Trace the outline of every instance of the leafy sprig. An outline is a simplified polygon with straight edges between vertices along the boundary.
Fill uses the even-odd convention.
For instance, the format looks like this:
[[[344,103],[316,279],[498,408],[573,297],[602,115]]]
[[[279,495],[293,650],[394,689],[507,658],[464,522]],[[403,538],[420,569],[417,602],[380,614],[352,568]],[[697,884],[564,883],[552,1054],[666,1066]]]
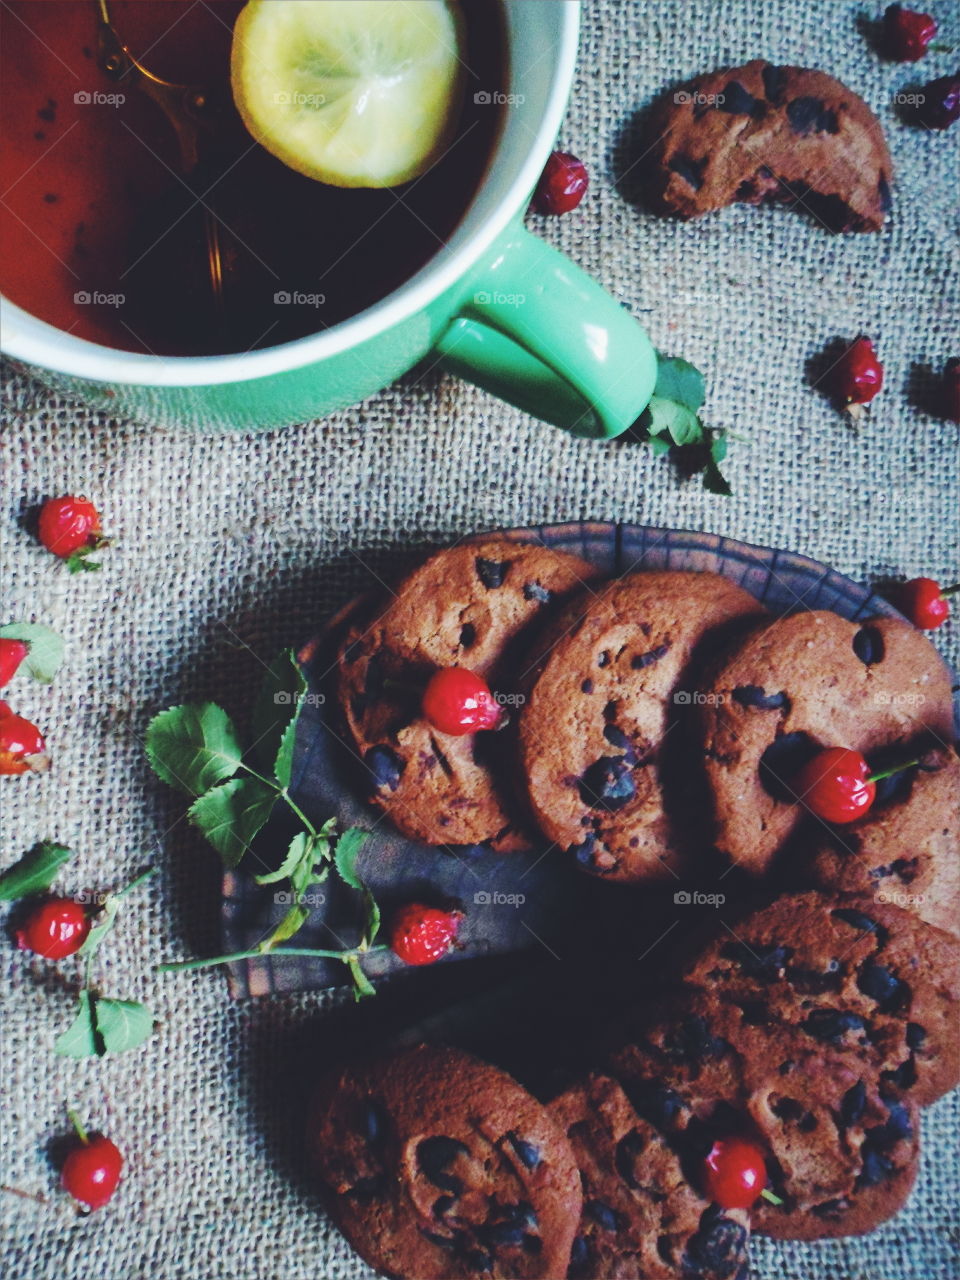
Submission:
[[[729,435],[725,430],[706,427],[699,415],[706,395],[703,374],[694,366],[683,358],[658,355],[658,371],[653,397],[630,433],[633,438],[647,441],[656,455],[672,454],[682,470],[689,472],[702,471],[704,488],[713,493],[729,495],[732,489],[720,470],[720,464],[726,457]]]
[[[8,623],[0,627],[0,638],[21,641],[27,646],[27,653],[23,661],[23,667],[35,681],[45,684],[52,682],[62,662],[64,647],[63,638],[51,628],[39,623]]]
[[[77,1013],[71,1026],[55,1040],[54,1049],[58,1054],[71,1057],[102,1056],[138,1046],[153,1033],[154,1015],[140,1002],[103,998],[95,991],[92,984],[92,957],[113,927],[123,897],[155,872],[151,867],[123,888],[102,898],[91,929],[77,954],[85,959]],[[72,857],[72,850],[58,842],[40,842],[17,862],[0,874],[0,901],[17,901],[43,893],[50,887],[61,869]]]
[[[226,868],[238,867],[279,803],[285,805],[301,827],[293,837],[277,869],[253,877],[260,886],[286,883],[288,909],[269,935],[249,951],[207,959],[172,962],[159,966],[164,971],[201,968],[264,955],[295,936],[310,916],[310,887],[324,882],[333,868],[348,887],[363,895],[366,920],[361,940],[355,947],[338,950],[284,947],[278,954],[338,959],[348,967],[357,997],[375,993],[361,966],[361,957],[372,949],[379,926],[379,908],[357,875],[355,862],[366,833],[355,827],[339,833],[335,818],[317,827],[290,795],[297,724],[308,685],[292,651],[284,650],[269,668],[251,717],[255,745],[246,753],[237,729],[228,714],[216,703],[183,704],[157,714],[148,726],[145,749],[152,768],[162,780],[193,798],[187,817],[217,851]]]

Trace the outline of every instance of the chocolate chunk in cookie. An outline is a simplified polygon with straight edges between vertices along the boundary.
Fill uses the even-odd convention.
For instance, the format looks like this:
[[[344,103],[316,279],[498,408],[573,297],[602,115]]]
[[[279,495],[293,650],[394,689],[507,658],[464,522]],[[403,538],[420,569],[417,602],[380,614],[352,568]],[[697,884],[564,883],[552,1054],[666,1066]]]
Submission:
[[[508,695],[512,689],[511,649],[526,628],[545,622],[554,606],[596,576],[596,570],[578,558],[540,546],[503,539],[487,539],[440,551],[402,582],[387,604],[347,629],[338,649],[337,696],[364,787],[403,833],[431,844],[470,845],[488,841],[501,851],[526,847],[529,837],[505,787],[496,776],[504,747],[486,743],[492,732],[451,737],[433,728],[421,714],[420,695],[429,677],[440,667],[462,666],[485,677],[495,692]]]
[[[722,931],[683,972],[684,981],[740,1008],[757,1026],[795,1026],[810,1040],[859,1057],[871,1066],[889,1092],[908,1094],[919,1105],[927,1105],[960,1083],[960,1046],[957,1035],[957,1016],[960,1005],[960,945],[953,937],[897,907],[869,900],[813,892],[783,895]]]
[[[566,1273],[582,1204],[578,1171],[567,1139],[543,1106],[505,1073],[453,1049],[421,1045],[380,1060],[346,1067],[321,1081],[308,1126],[309,1155],[323,1183],[334,1220],[363,1259],[384,1274],[428,1280],[471,1280],[479,1275],[497,1280],[551,1280]]]
[[[527,790],[536,822],[550,839],[571,852],[584,869],[613,880],[637,881],[665,879],[682,859],[664,802],[661,747],[691,695],[684,684],[692,658],[728,631],[730,626],[762,612],[754,598],[729,581],[711,573],[636,573],[578,599],[559,618],[554,642],[536,672],[520,720],[520,745]]]
[[[758,627],[721,662],[699,697],[706,771],[713,796],[716,847],[744,870],[758,875],[767,871],[786,840],[809,815],[790,784],[794,775],[819,748],[842,746],[871,755],[878,752],[899,753],[904,760],[953,740],[953,713],[950,675],[936,650],[918,630],[899,620],[883,618],[859,625],[828,611],[807,611]],[[808,822],[819,835],[827,828],[811,815]]]
[[[555,1099],[547,1109],[567,1135],[580,1171],[584,1201],[581,1219],[573,1246],[568,1280],[605,1280],[613,1275],[624,1280],[681,1280],[685,1277],[698,1277],[702,1280],[746,1280],[749,1221],[745,1210],[722,1211],[703,1197],[684,1175],[677,1156],[650,1122],[638,1116],[621,1087],[608,1076],[593,1075]]]
[[[661,211],[689,219],[736,202],[783,202],[801,208],[834,231],[879,231],[889,206],[892,166],[881,125],[864,101],[838,80],[822,72],[756,60],[744,66],[703,75],[678,92],[670,92],[653,110],[648,133],[646,166],[651,199]]]

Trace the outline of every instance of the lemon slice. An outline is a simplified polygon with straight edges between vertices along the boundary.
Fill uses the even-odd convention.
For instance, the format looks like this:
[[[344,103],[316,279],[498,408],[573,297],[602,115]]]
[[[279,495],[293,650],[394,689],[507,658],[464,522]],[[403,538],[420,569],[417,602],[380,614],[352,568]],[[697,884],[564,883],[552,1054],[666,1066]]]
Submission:
[[[425,173],[449,145],[459,116],[463,86],[463,16],[454,0],[249,0],[235,23],[231,57],[231,76],[234,99],[247,128],[260,144],[294,170],[326,183],[343,187],[392,187]]]

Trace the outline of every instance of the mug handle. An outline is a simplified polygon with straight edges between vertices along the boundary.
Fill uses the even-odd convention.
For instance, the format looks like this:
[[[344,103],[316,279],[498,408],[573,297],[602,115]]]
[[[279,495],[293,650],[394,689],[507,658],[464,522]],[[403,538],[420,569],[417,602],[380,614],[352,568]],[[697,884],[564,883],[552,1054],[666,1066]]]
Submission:
[[[518,224],[494,245],[493,257],[469,279],[471,292],[435,345],[442,367],[538,418],[590,439],[614,438],[635,423],[653,393],[657,367],[656,353],[644,330],[627,310],[570,259]]]

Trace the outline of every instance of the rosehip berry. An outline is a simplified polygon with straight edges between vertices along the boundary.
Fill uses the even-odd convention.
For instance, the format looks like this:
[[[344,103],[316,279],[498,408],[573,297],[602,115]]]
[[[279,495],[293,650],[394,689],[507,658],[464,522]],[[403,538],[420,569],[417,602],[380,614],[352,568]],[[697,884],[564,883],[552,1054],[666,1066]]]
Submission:
[[[451,667],[437,670],[428,682],[421,701],[423,714],[433,727],[443,733],[453,736],[461,736],[481,730],[495,728],[501,717],[501,711],[488,686],[482,678],[465,668]]]
[[[863,815],[872,806],[877,789],[870,777],[870,768],[861,753],[845,748],[828,748],[817,753],[798,773],[793,781],[793,790],[811,812],[826,821],[834,823],[848,823]]]
[[[533,199],[536,210],[542,214],[560,215],[570,211],[578,206],[586,192],[589,184],[589,177],[585,165],[576,155],[555,150],[549,158],[537,185]]]
[[[929,83],[923,88],[920,95],[921,99],[917,107],[916,117],[921,124],[932,130],[945,130],[960,118],[960,74],[940,78]]]
[[[903,8],[900,4],[890,4],[884,13],[884,45],[888,57],[898,62],[915,62],[923,57],[929,44],[937,33],[938,25],[935,19],[927,14]]]
[[[72,900],[51,898],[38,906],[28,917],[23,927],[15,933],[19,949],[31,951],[47,959],[58,960],[76,953],[84,943],[90,931],[90,919],[82,905]]]
[[[935,580],[925,577],[919,577],[899,585],[894,592],[894,602],[900,610],[916,627],[926,630],[932,630],[941,626],[950,615],[950,605],[948,597],[960,591],[960,583],[943,590]]]
[[[28,647],[26,643],[20,640],[5,638],[0,638],[0,687],[5,687],[13,677],[28,652]]]
[[[882,388],[884,372],[870,339],[862,334],[848,348],[832,371],[833,388],[838,398],[847,406],[864,404],[872,400]]]
[[[101,518],[95,506],[83,496],[66,496],[46,501],[41,508],[39,519],[38,532],[41,543],[54,554],[68,561],[72,569],[100,567],[86,562],[85,557],[104,544],[101,534]]]
[[[7,703],[0,701],[0,775],[19,775],[30,771],[41,772],[49,766],[49,758],[46,752],[46,744],[39,730],[31,722],[13,713]]]
[[[396,914],[392,924],[390,946],[393,952],[407,965],[423,965],[433,963],[448,952],[457,934],[464,913],[457,911],[447,911],[417,903],[404,905]]]
[[[81,1140],[68,1154],[63,1165],[61,1176],[61,1185],[74,1199],[91,1210],[99,1209],[110,1200],[118,1185],[124,1161],[121,1153],[113,1142],[101,1134],[93,1134],[85,1141]]]
[[[960,423],[960,358],[950,358],[945,365],[940,395],[940,408],[943,415],[949,421]]]
[[[741,1137],[731,1137],[716,1140],[705,1158],[703,1177],[705,1194],[714,1202],[725,1210],[750,1208],[763,1193],[768,1179],[764,1150],[755,1142]]]

